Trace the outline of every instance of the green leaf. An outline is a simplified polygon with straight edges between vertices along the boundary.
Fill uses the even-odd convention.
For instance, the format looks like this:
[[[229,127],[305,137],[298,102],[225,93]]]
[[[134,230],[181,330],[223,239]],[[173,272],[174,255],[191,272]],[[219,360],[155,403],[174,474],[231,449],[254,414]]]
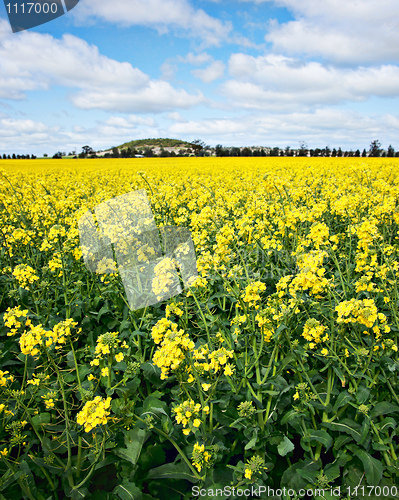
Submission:
[[[80,500],[85,498],[90,495],[89,490],[86,488],[81,488],[77,490],[73,489],[71,493],[71,496],[72,500]]]
[[[347,392],[349,391],[344,391],[340,393],[337,398],[333,408],[334,413],[336,413],[338,410],[340,408],[348,403],[353,399],[351,395]]]
[[[314,462],[310,459],[297,462],[287,469],[285,471],[282,477],[281,482],[281,486],[298,490],[302,488],[306,488],[310,481],[311,485],[314,482],[322,464],[320,460]]]
[[[107,302],[100,310],[98,313],[97,317],[97,321],[99,322],[102,315],[106,314],[111,312],[108,307],[108,306]]]
[[[288,454],[289,452],[293,451],[295,447],[291,440],[286,436],[284,436],[284,438],[280,443],[277,448],[280,456],[284,456]]]
[[[251,440],[246,444],[244,449],[247,450],[254,448],[257,442],[257,437],[258,429],[254,429]]]
[[[339,450],[342,446],[351,441],[351,437],[350,436],[341,434],[334,440],[334,444],[333,449],[335,450]]]
[[[376,427],[382,432],[388,432],[389,427],[390,428],[394,429],[397,427],[397,423],[392,417],[388,417],[378,424],[376,424]]]
[[[343,388],[345,385],[345,377],[341,369],[337,366],[333,364],[332,367],[334,371],[340,380],[342,384]]]
[[[147,431],[138,427],[134,427],[133,429],[124,432],[125,436],[124,439],[126,448],[118,448],[114,450],[114,453],[126,460],[130,462],[134,465],[136,465],[138,459],[143,445],[146,439]]]
[[[160,379],[161,372],[160,368],[159,368],[155,366],[151,363],[147,362],[141,365],[141,369],[143,370],[144,378],[149,382],[155,387],[159,387],[163,385],[164,381]]]
[[[32,417],[32,423],[34,427],[38,427],[47,424],[49,424],[51,420],[51,414],[48,412],[44,413],[41,413]]]
[[[305,416],[305,414],[303,413],[299,413],[295,410],[291,410],[287,412],[281,420],[281,424],[283,425],[291,421],[299,418]]]
[[[361,435],[360,439],[358,443],[361,444],[363,443],[366,438],[369,434],[370,426],[370,419],[366,417],[363,422],[361,431]]]
[[[333,442],[333,440],[331,436],[324,430],[310,430],[308,436],[304,436],[304,438],[310,442],[315,441],[321,443],[327,449],[328,449],[332,446]]]
[[[374,458],[368,453],[364,450],[360,449],[356,449],[356,455],[359,457],[363,464],[366,477],[367,481],[370,486],[376,486],[380,483],[383,473],[383,468],[382,463],[378,460]]]
[[[114,495],[118,495],[118,497],[122,500],[141,500],[142,498],[142,493],[138,487],[133,483],[129,482],[127,482],[117,486],[112,492]]]
[[[2,477],[2,480],[1,489],[4,490],[10,485],[19,479],[23,474],[23,472],[19,471],[13,474],[10,470],[11,475],[8,475],[10,471],[6,471]]]
[[[358,404],[363,404],[368,398],[370,394],[370,389],[365,386],[362,383],[358,388],[356,394],[356,400]]]
[[[358,442],[361,438],[361,434],[358,429],[360,429],[360,425],[349,419],[344,419],[340,422],[322,422],[322,425],[332,430],[349,434]]]
[[[146,478],[150,479],[154,478],[173,479],[184,479],[194,483],[198,482],[198,480],[193,474],[186,464],[182,463],[177,464],[173,463],[168,463],[150,470],[147,475]]]
[[[370,413],[370,417],[373,419],[378,416],[381,415],[386,415],[384,414],[399,412],[399,406],[385,401],[375,405],[373,409],[372,409]]]
[[[163,446],[159,444],[155,445],[150,445],[145,448],[140,455],[138,462],[139,467],[144,471],[154,467],[159,466],[165,463],[166,459],[165,451]]]

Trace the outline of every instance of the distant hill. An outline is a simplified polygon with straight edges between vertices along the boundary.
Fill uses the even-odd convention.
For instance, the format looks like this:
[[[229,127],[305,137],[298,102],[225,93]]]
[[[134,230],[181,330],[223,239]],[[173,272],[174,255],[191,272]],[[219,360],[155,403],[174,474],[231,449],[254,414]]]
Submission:
[[[118,149],[133,148],[157,147],[162,148],[186,148],[191,147],[191,144],[185,141],[180,140],[176,139],[162,138],[155,138],[151,139],[145,139],[133,140],[116,147],[118,147]]]

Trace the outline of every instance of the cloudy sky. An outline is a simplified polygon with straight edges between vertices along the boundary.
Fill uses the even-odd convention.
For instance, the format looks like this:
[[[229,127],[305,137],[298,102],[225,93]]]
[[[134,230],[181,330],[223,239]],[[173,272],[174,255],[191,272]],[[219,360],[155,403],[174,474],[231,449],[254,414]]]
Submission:
[[[280,146],[296,148],[302,140],[310,147],[368,148],[372,140],[379,139],[385,149],[390,144],[399,150],[399,2],[394,0],[125,0],[80,0],[79,4],[67,14],[37,28],[12,34],[4,4],[0,5],[0,153],[16,153],[53,154],[59,150],[68,152],[88,144],[99,151],[133,139],[152,137],[167,137],[188,140],[201,139],[208,144]]]

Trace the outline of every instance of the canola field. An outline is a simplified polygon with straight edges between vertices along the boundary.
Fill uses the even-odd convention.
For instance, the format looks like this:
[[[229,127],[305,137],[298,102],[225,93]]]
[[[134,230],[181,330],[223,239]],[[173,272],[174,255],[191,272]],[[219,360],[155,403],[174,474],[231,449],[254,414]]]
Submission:
[[[398,378],[399,160],[388,158],[180,158],[170,159],[54,160],[0,160],[0,498],[176,500],[198,498],[259,498],[272,488],[280,498],[397,498],[399,494],[399,383]],[[89,270],[83,261],[78,222],[87,211],[113,197],[145,189],[158,229],[170,226],[189,229],[194,246],[198,274],[180,294],[141,309],[131,310],[118,269],[102,275]]]

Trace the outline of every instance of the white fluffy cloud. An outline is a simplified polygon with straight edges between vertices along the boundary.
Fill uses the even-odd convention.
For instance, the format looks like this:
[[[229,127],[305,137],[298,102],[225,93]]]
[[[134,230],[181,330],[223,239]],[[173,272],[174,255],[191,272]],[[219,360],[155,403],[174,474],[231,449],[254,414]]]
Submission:
[[[275,0],[276,4],[287,8],[294,13],[296,20],[280,24],[272,24],[265,38],[269,42],[273,44],[274,50],[286,54],[304,54],[321,57],[336,63],[353,64],[399,62],[399,3],[395,0],[325,0],[321,1],[309,0]],[[246,0],[260,4],[270,0]]]
[[[23,99],[26,91],[37,89],[48,89],[54,84],[78,90],[70,98],[77,107],[84,109],[97,109],[126,112],[161,112],[178,108],[186,109],[202,101],[203,97],[199,94],[192,95],[184,90],[176,89],[165,81],[153,80],[147,75],[127,62],[119,62],[100,54],[98,48],[73,35],[65,35],[60,39],[56,39],[51,36],[32,32],[23,32],[17,36],[3,34],[4,21],[0,27],[0,97],[8,99]]]
[[[43,147],[47,145],[52,136],[56,135],[59,131],[57,127],[50,127],[41,122],[39,122],[29,119],[18,119],[5,117],[0,119],[0,154],[22,153],[27,154],[34,154],[38,149],[32,150],[32,144],[35,144],[35,148]]]
[[[312,112],[296,112],[289,114],[276,113],[268,115],[256,113],[221,119],[215,119],[193,120],[183,124],[175,123],[169,129],[171,136],[186,137],[201,137],[208,142],[214,143],[215,139],[226,145],[245,145],[278,146],[282,147],[289,145],[293,148],[298,147],[301,140],[306,141],[310,147],[322,147],[327,145],[331,147],[356,148],[368,148],[370,141],[382,135],[394,144],[399,131],[399,119],[392,115],[373,117],[354,112],[349,112],[332,108],[325,108]],[[252,144],[247,140],[250,136]],[[382,147],[388,147],[389,142]]]
[[[222,78],[224,74],[225,66],[222,61],[213,61],[209,66],[203,69],[197,69],[192,71],[192,74],[196,77],[200,79],[205,83],[210,83],[215,80]]]
[[[232,28],[231,24],[210,16],[201,9],[195,9],[188,0],[88,0],[84,0],[74,11],[74,15],[81,21],[90,18],[98,18],[124,26],[141,25],[152,27],[164,32],[171,28],[201,39],[207,45],[218,45],[227,38]]]
[[[265,108],[271,110],[286,110],[291,111],[299,107],[332,104],[336,104],[347,101],[363,101],[373,96],[384,97],[399,97],[399,67],[392,65],[383,65],[379,67],[342,68],[324,65],[318,62],[302,62],[296,59],[278,55],[271,55],[255,57],[240,53],[231,55],[229,62],[229,72],[232,78],[222,84],[223,94],[229,97],[230,102],[238,106],[246,108]]]
[[[153,118],[134,115],[129,115],[125,117],[112,116],[103,122],[99,122],[90,126],[75,126],[70,129],[63,126],[49,126],[41,122],[28,119],[17,119],[6,117],[0,117],[0,155],[16,153],[41,155],[45,153],[51,155],[58,151],[70,152],[76,149],[79,153],[81,144],[88,144],[96,150],[107,148],[120,144],[132,139],[133,135],[144,133],[147,137],[156,137],[159,133],[158,125]]]

